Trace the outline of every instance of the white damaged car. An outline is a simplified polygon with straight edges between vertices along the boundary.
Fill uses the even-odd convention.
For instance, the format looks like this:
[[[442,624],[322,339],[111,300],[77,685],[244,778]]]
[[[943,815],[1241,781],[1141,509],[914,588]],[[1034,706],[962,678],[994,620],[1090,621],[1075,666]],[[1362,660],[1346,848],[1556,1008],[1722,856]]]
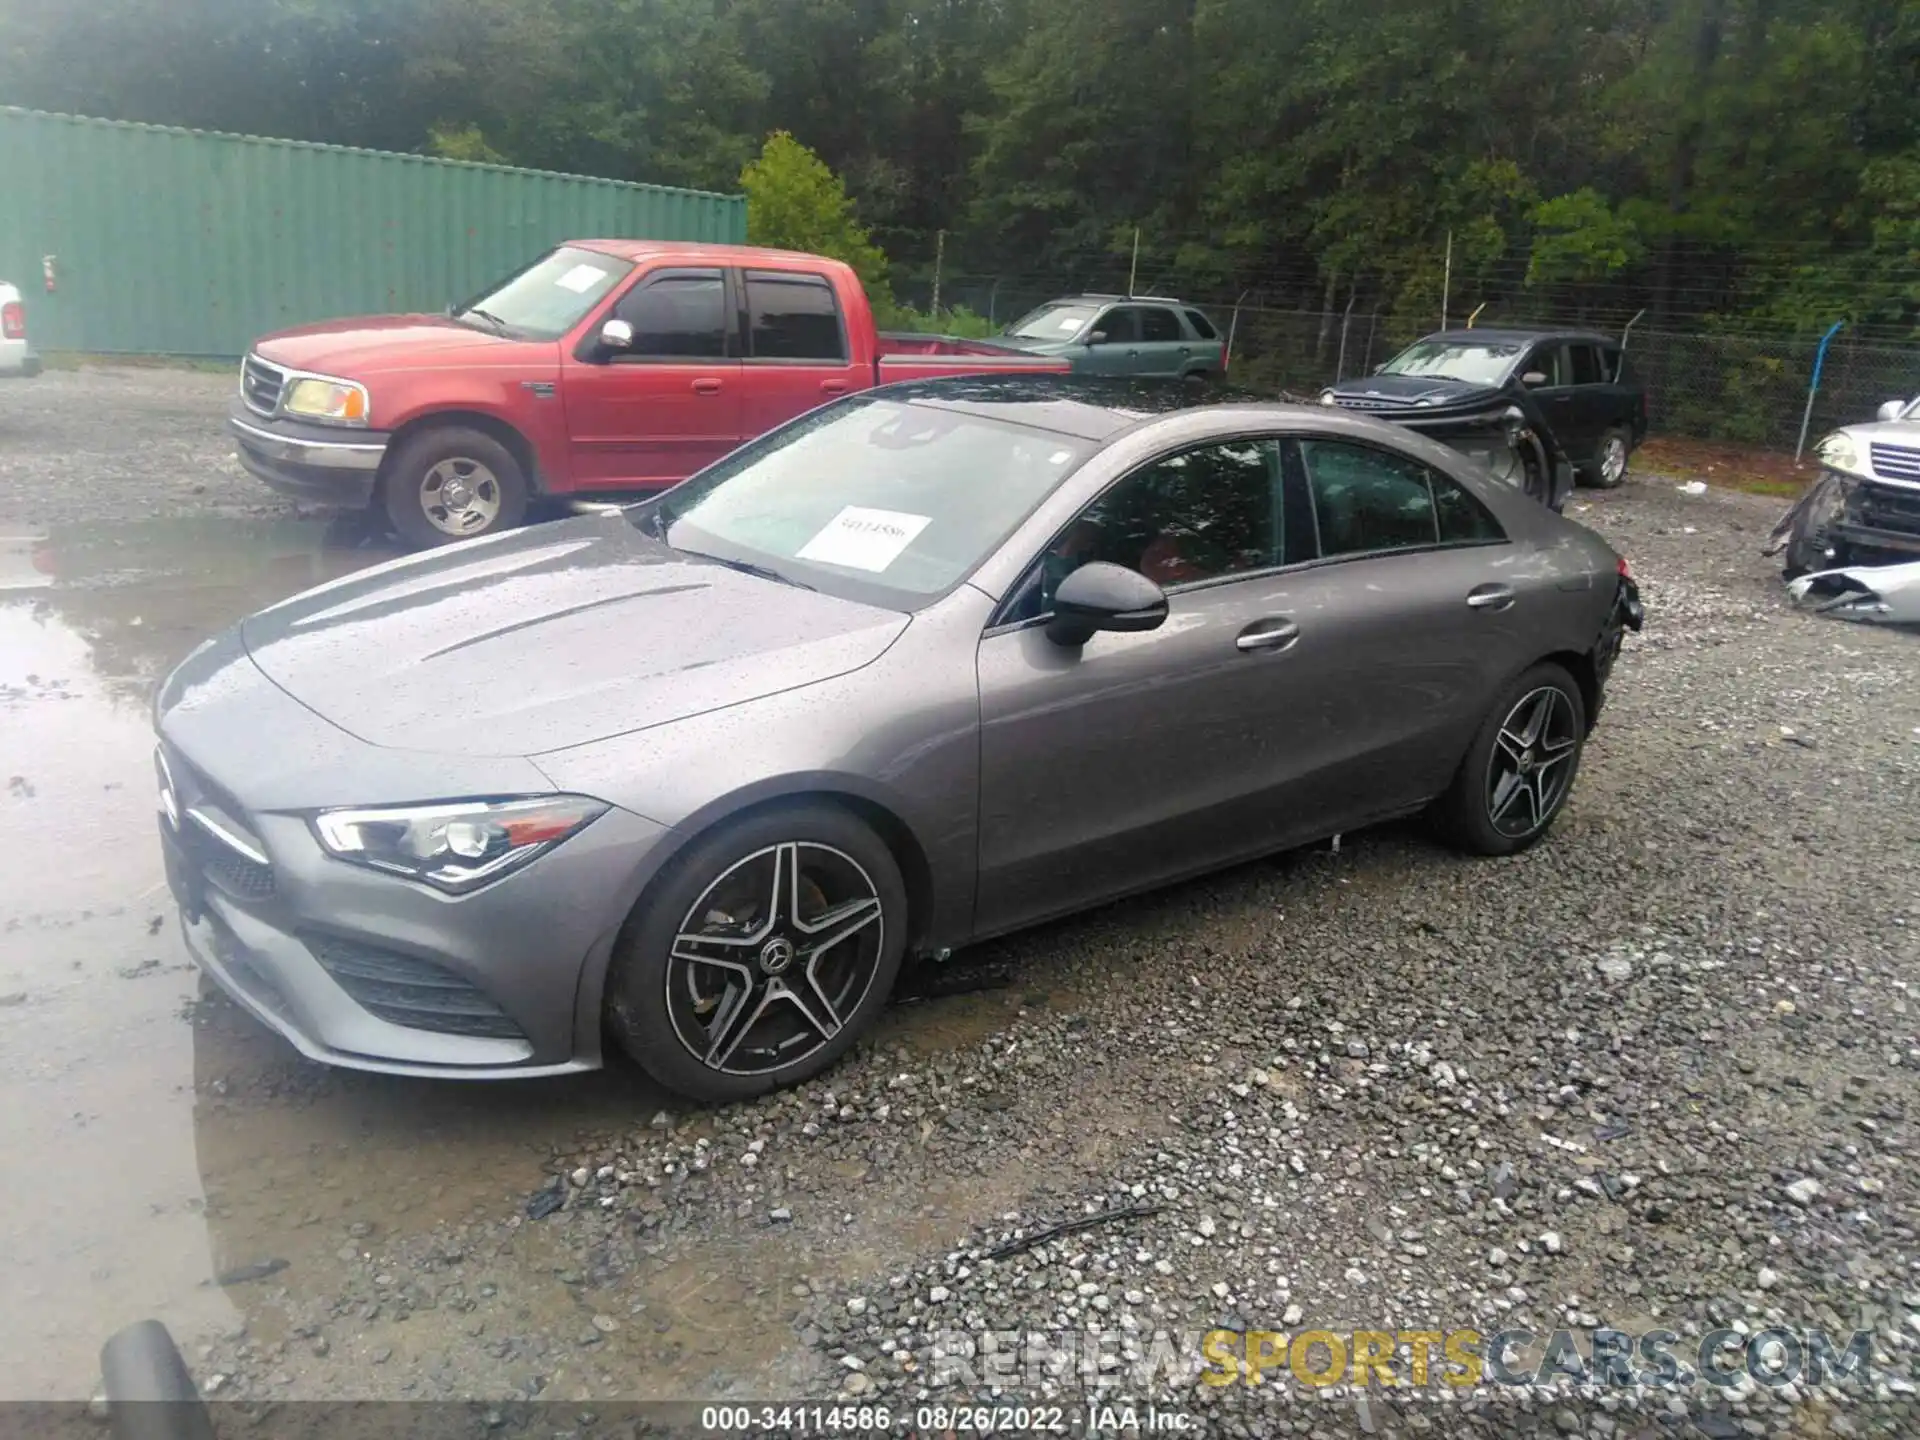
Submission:
[[[1782,553],[1791,598],[1800,606],[1853,619],[1899,624],[1920,623],[1920,398],[1883,404],[1874,423],[1845,427],[1824,437],[1816,448],[1821,473],[1775,528],[1763,553]]]
[[[30,378],[40,373],[41,361],[28,344],[26,310],[20,291],[12,284],[0,280],[0,380],[15,378]]]

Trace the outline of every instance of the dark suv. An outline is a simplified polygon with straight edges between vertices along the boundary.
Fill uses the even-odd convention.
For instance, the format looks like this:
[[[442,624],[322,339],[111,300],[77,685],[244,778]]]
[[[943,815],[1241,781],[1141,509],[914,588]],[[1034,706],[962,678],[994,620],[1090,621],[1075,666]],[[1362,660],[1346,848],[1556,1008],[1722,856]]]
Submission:
[[[1198,308],[1167,297],[1092,295],[1049,301],[1015,322],[996,338],[999,343],[1031,353],[1069,359],[1075,373],[1174,377],[1198,381],[1222,379],[1227,367],[1226,345],[1217,326]]]
[[[1620,343],[1592,332],[1503,329],[1444,330],[1413,343],[1371,375],[1341,382],[1323,392],[1323,402],[1358,410],[1382,412],[1382,418],[1401,418],[1391,412],[1444,407],[1479,406],[1503,396],[1519,402],[1583,481],[1606,489],[1619,485],[1625,477],[1631,454],[1647,431],[1647,396]]]

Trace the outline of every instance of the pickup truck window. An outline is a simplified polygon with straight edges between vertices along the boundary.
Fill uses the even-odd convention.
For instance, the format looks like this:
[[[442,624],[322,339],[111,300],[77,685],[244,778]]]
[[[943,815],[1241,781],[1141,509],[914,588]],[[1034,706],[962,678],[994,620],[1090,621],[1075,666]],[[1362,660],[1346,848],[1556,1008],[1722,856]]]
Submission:
[[[1093,449],[1086,441],[947,408],[861,396],[821,408],[732,454],[638,511],[636,519],[674,548],[756,566],[845,598],[910,610],[949,590],[975,569]]]
[[[558,339],[575,325],[634,269],[628,261],[573,247],[559,247],[496,286],[455,309],[454,316],[478,327],[544,340]]]
[[[847,350],[844,331],[833,291],[822,277],[750,272],[744,277],[749,317],[749,357],[757,359],[802,360],[845,364]]]
[[[720,269],[671,271],[644,279],[616,304],[614,315],[632,325],[635,339],[625,354],[613,358],[630,361],[719,358],[725,354],[726,332],[724,282]]]
[[[1601,384],[1605,379],[1600,353],[1592,344],[1576,343],[1568,346],[1571,359],[1572,383],[1578,385]]]

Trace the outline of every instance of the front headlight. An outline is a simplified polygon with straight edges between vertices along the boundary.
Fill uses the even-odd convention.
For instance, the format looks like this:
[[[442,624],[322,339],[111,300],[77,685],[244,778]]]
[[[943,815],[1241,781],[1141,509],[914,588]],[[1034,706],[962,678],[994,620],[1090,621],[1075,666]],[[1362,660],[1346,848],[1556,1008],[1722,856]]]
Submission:
[[[1859,466],[1858,450],[1853,438],[1843,431],[1831,433],[1822,439],[1815,448],[1816,456],[1821,464],[1831,469],[1845,473],[1857,473]]]
[[[1325,389],[1319,397],[1319,403],[1324,406],[1333,406],[1337,404],[1335,393],[1332,389]]]
[[[351,381],[306,377],[293,379],[288,385],[282,401],[282,409],[285,414],[339,424],[366,425],[370,408],[366,389]]]
[[[418,806],[331,810],[320,813],[312,823],[322,846],[337,858],[423,882],[452,894],[467,893],[522,867],[580,830],[610,808],[601,802],[574,794],[488,802],[474,801]]]

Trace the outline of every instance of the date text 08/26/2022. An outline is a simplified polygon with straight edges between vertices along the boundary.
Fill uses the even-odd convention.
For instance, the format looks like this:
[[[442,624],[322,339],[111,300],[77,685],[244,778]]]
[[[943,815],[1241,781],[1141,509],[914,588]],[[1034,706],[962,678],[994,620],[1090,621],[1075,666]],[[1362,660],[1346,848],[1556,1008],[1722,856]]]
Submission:
[[[787,1436],[851,1436],[891,1434],[932,1437],[982,1435],[1130,1435],[1191,1433],[1197,1427],[1188,1412],[1147,1405],[1088,1403],[1063,1405],[965,1405],[923,1404],[910,1410],[868,1405],[721,1405],[702,1407],[699,1431],[712,1436],[782,1435]]]

